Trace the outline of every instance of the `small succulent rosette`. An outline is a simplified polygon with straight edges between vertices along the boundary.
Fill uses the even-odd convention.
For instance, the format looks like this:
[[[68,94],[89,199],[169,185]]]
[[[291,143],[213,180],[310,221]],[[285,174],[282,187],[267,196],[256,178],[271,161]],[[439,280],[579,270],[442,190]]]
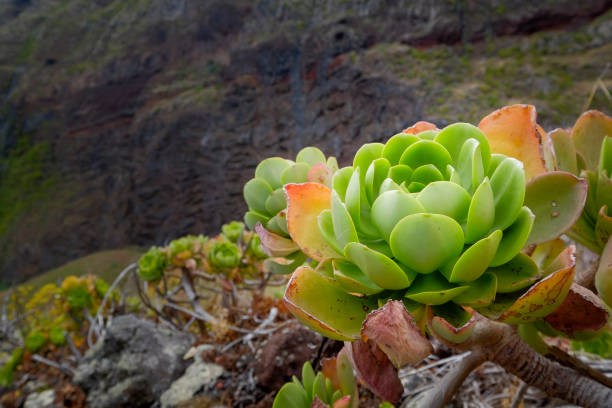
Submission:
[[[343,349],[336,358],[324,360],[322,372],[315,373],[310,363],[306,362],[302,368],[302,378],[300,382],[295,376],[293,381],[283,385],[274,398],[273,408],[283,408],[287,407],[304,408],[358,408],[358,390],[351,363],[347,353]]]
[[[277,275],[290,273],[305,262],[306,257],[289,237],[286,215],[286,201],[283,186],[290,183],[298,183],[312,182],[330,186],[332,177],[338,168],[337,162],[334,157],[327,158],[318,148],[312,147],[303,148],[297,155],[295,162],[284,158],[274,157],[263,160],[257,167],[255,171],[255,177],[246,183],[243,190],[244,197],[249,209],[244,218],[246,224],[249,229],[257,232],[261,240],[261,248],[271,258],[264,261],[264,269]]]
[[[240,248],[235,243],[227,241],[223,239],[213,239],[207,246],[206,251],[206,255],[208,263],[214,273],[226,273],[231,270],[236,268],[239,266],[242,254]]]
[[[168,264],[168,254],[161,248],[153,246],[144,254],[140,258],[138,262],[138,274],[141,279],[148,282],[155,282],[161,279]]]
[[[342,340],[358,339],[366,314],[391,299],[402,300],[407,309],[445,336],[456,341],[467,336],[472,309],[505,322],[512,323],[535,321],[552,312],[567,295],[573,276],[573,265],[542,270],[534,260],[521,252],[533,232],[534,214],[525,203],[525,173],[522,161],[500,154],[492,154],[488,138],[478,127],[465,123],[452,124],[441,130],[422,121],[413,127],[392,137],[385,143],[369,143],[359,149],[351,166],[337,170],[330,186],[317,183],[285,184],[287,207],[287,229],[292,240],[309,257],[319,263],[316,269],[301,267],[294,272],[286,290],[285,301],[291,311],[307,325],[329,337]],[[546,292],[550,285],[557,285],[558,291],[551,297]]]

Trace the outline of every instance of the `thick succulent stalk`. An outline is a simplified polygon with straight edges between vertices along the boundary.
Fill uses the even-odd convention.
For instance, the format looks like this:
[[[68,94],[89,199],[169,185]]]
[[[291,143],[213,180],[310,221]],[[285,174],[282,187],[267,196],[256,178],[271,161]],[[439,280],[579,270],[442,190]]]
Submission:
[[[497,350],[491,360],[513,374],[520,378],[526,383],[542,390],[549,395],[586,408],[594,408],[608,406],[612,403],[612,389],[590,378],[580,375],[577,371],[554,362],[539,354],[525,343],[516,333],[512,332],[503,344]]]
[[[444,407],[449,403],[460,388],[469,374],[487,360],[486,356],[480,349],[472,352],[467,356],[459,361],[436,385],[436,386],[415,401],[406,401],[401,408],[440,408]]]
[[[525,343],[510,325],[495,322],[482,318],[477,321],[473,335],[466,341],[459,345],[439,339],[449,346],[462,351],[470,350],[477,356],[482,353],[485,359],[497,364],[529,385],[540,389],[549,395],[586,408],[595,408],[609,406],[612,401],[612,389],[592,379],[581,374],[577,371],[551,360],[540,354]],[[457,387],[468,375],[469,361],[462,364],[443,378],[432,393],[453,395],[443,388],[453,383],[456,391]],[[444,407],[444,401],[439,400],[440,405],[424,404],[419,403],[418,407]],[[477,363],[474,368],[481,364]]]

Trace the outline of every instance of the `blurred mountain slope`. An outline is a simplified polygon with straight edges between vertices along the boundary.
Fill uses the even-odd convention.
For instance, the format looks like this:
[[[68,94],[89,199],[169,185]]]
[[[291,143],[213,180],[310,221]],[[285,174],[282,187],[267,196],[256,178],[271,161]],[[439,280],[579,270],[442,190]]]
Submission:
[[[313,1],[247,0],[213,1],[169,0],[0,0],[0,282],[20,280],[95,250],[154,244],[190,232],[211,232],[230,219],[240,218],[244,209],[240,190],[260,159],[272,155],[292,156],[303,146],[313,144],[338,157],[344,165],[358,143],[385,139],[416,120],[427,119],[442,125],[451,121],[477,121],[486,113],[507,103],[535,103],[544,127],[572,125],[599,75],[610,84],[605,68],[612,58],[612,0],[553,0],[533,2],[514,0]],[[597,93],[592,106],[611,111],[605,95]]]

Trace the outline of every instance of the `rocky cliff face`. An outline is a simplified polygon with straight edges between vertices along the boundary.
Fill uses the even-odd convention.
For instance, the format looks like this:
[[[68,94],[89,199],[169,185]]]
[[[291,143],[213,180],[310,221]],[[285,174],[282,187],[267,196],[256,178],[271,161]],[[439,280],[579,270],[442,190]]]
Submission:
[[[401,1],[365,0],[356,1],[240,0],[208,2],[184,0],[0,0],[0,146],[2,151],[0,197],[0,271],[2,281],[19,280],[97,249],[154,244],[185,233],[215,232],[223,222],[241,217],[245,208],[240,190],[260,159],[272,155],[292,156],[304,145],[317,145],[345,165],[359,143],[385,139],[416,120],[427,119],[442,125],[454,120],[475,121],[494,108],[513,102],[536,103],[544,125],[571,125],[612,54],[611,0],[500,1]],[[610,102],[597,93],[590,105],[608,111]]]

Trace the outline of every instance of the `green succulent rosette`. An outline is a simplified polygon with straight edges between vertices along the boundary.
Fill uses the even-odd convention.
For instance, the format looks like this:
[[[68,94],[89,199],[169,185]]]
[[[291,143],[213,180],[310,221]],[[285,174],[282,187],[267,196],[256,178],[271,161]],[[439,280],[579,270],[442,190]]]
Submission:
[[[23,348],[15,348],[12,353],[10,358],[6,361],[0,370],[0,386],[7,387],[11,386],[13,381],[13,374],[18,365],[22,362],[24,353]]]
[[[58,347],[60,347],[66,344],[66,340],[63,329],[60,327],[53,327],[49,332],[49,341],[54,345]]]
[[[568,233],[570,237],[600,255],[612,232],[612,217],[610,211],[612,204],[612,119],[599,111],[587,111],[581,115],[570,132],[558,128],[547,135],[547,143],[544,144],[547,167],[553,170],[559,170],[569,172],[586,179],[588,183],[588,191],[584,211]]]
[[[207,242],[207,238],[202,235],[197,236],[190,235],[174,240],[168,245],[168,249],[169,259],[178,266],[182,266],[185,260],[191,258],[202,250]]]
[[[250,240],[248,250],[251,255],[256,259],[264,259],[268,257],[268,255],[262,250],[261,245],[261,241],[258,235],[254,233]]]
[[[208,264],[215,270],[224,271],[232,269],[238,266],[241,258],[241,252],[236,244],[222,240],[219,240],[212,243],[209,247],[207,253]]]
[[[159,280],[163,276],[168,260],[167,254],[160,247],[152,247],[145,254],[141,256],[138,262],[138,274],[140,278],[146,281],[153,282]]]
[[[26,337],[24,343],[25,349],[29,351],[34,353],[38,351],[46,344],[47,338],[42,332],[38,331],[33,331]]]
[[[295,161],[278,157],[274,157],[263,160],[256,168],[255,177],[246,183],[243,190],[243,194],[249,210],[244,217],[248,229],[253,230],[256,224],[260,223],[269,231],[284,237],[289,237],[287,225],[285,210],[287,204],[283,190],[283,185],[291,183],[301,183],[312,181],[324,183],[329,182],[333,173],[338,169],[337,160],[333,157],[326,158],[322,151],[314,147],[306,147],[297,154]]]
[[[245,227],[244,223],[237,221],[232,221],[232,222],[222,225],[222,233],[225,238],[234,243],[238,242],[243,232]]]
[[[491,304],[498,293],[517,291],[532,283],[538,274],[538,268],[532,260],[520,253],[530,234],[534,218],[529,208],[523,205],[525,194],[525,175],[521,161],[498,154],[491,154],[487,138],[476,126],[457,122],[441,130],[429,130],[415,135],[403,133],[391,137],[386,144],[372,143],[364,145],[355,155],[353,166],[340,169],[333,177],[330,209],[322,211],[318,217],[319,232],[338,255],[331,263],[331,276],[346,291],[352,294],[388,296],[388,291],[394,291],[393,297],[401,296],[408,302],[430,305],[440,305],[451,301],[460,305],[478,308]]]

